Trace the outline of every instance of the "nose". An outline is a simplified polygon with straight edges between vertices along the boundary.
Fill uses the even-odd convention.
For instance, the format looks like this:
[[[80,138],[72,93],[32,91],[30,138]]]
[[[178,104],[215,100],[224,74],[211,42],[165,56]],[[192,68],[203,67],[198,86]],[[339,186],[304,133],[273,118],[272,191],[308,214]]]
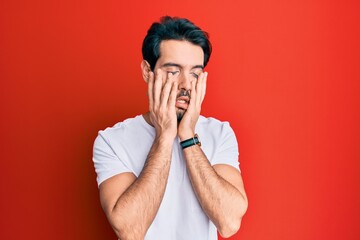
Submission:
[[[179,89],[183,89],[187,91],[190,90],[191,90],[191,85],[192,87],[191,83],[192,81],[191,76],[187,75],[188,74],[181,73],[178,80],[178,85]]]

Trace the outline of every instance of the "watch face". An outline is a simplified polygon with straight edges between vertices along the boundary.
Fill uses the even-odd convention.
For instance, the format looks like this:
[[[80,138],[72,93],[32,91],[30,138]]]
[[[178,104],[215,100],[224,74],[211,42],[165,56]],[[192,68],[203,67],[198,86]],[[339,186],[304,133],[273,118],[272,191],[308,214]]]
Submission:
[[[200,146],[201,146],[201,143],[198,135],[196,133],[194,137],[196,140],[196,144]]]

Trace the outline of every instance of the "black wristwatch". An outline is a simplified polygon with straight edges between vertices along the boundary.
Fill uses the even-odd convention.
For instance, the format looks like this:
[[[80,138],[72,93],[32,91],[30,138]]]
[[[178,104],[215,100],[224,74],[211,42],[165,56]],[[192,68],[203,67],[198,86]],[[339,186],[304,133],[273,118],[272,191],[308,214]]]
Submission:
[[[180,144],[182,148],[183,149],[184,149],[191,146],[196,145],[201,146],[201,143],[197,134],[195,134],[194,137],[180,142]]]

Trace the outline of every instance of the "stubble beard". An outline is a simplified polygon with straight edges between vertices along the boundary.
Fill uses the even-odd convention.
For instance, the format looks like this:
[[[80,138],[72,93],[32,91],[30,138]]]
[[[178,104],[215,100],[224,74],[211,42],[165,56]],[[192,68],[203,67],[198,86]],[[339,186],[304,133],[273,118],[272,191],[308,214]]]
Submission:
[[[184,114],[185,114],[186,110],[187,109],[180,109],[180,108],[176,110],[177,119],[178,125],[182,119]],[[180,98],[178,97],[184,96],[188,96],[190,100],[190,92],[189,90],[181,89],[177,97]]]
[[[176,112],[177,118],[177,122],[180,123],[180,121],[181,121],[186,110],[181,109],[177,109]]]

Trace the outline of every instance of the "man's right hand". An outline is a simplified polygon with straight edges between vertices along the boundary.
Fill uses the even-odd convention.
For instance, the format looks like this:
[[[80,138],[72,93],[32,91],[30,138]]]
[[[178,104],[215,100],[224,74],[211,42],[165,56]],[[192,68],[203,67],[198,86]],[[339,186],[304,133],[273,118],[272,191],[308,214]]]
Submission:
[[[171,75],[158,69],[156,76],[151,72],[149,76],[148,87],[148,91],[150,106],[150,113],[149,113],[151,124],[156,128],[156,137],[150,150],[143,168],[140,174],[136,176],[131,172],[124,172],[116,175],[106,180],[100,184],[100,197],[103,208],[111,224],[119,239],[144,239],[144,238],[158,211],[165,192],[167,181],[169,175],[172,152],[172,148],[177,132],[177,122],[175,106],[175,101],[177,93],[177,83]]]
[[[156,75],[152,72],[149,73],[148,89],[149,103],[150,116],[150,120],[156,130],[156,137],[159,138],[171,139],[172,140],[176,137],[177,133],[177,121],[175,104],[176,100],[178,85],[171,73],[167,73],[159,69],[156,71]]]

